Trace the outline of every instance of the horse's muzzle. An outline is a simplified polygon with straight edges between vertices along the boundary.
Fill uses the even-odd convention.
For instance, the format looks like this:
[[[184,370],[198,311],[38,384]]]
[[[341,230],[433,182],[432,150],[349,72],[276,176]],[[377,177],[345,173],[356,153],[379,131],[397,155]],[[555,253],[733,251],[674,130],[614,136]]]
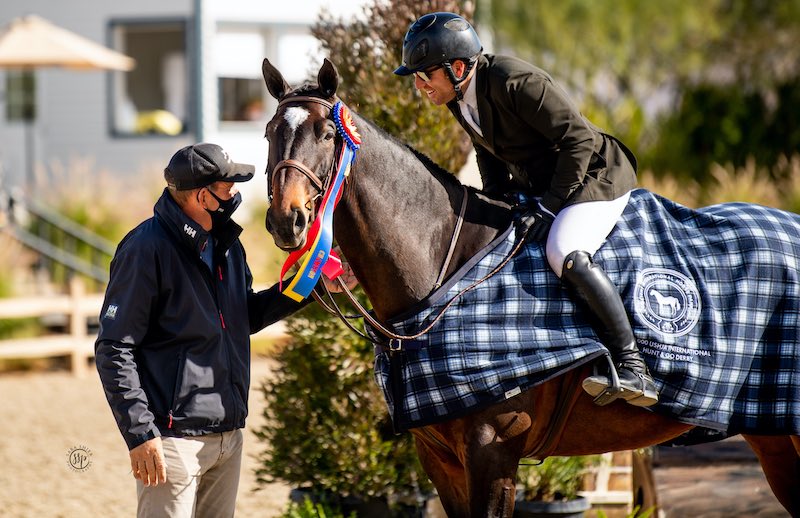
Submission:
[[[276,245],[280,248],[287,251],[292,251],[298,249],[304,245],[306,239],[309,219],[306,211],[302,208],[293,208],[289,211],[283,214],[277,214],[271,206],[267,211],[265,223],[266,229],[272,236]]]

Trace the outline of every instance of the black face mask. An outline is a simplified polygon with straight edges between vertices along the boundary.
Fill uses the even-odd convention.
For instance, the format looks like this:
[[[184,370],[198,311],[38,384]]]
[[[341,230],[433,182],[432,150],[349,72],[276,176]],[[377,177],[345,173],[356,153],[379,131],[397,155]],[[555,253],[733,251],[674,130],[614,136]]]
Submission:
[[[209,189],[206,190],[218,201],[219,205],[218,209],[214,210],[205,209],[210,215],[212,222],[212,228],[219,227],[231,219],[232,214],[238,207],[242,201],[241,193],[237,192],[234,196],[227,200],[222,200]]]

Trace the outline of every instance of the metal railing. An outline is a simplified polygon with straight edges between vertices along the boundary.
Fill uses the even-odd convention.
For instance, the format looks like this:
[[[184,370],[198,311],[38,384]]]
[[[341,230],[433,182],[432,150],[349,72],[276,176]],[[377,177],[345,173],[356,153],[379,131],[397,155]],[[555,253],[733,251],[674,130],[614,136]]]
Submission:
[[[108,282],[107,260],[114,256],[115,244],[40,203],[27,199],[18,193],[5,191],[1,195],[0,201],[6,221],[0,227],[3,231],[12,236],[24,246],[41,256],[41,264],[53,274],[56,265],[66,269],[68,274],[79,273],[102,285]],[[79,249],[84,249],[84,254],[79,254]]]

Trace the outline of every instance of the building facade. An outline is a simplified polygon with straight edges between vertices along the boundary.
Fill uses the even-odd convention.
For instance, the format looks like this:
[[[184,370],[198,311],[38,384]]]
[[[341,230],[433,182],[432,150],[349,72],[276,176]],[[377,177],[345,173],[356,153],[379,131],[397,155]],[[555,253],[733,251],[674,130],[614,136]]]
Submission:
[[[290,2],[257,2],[250,0],[144,0],[132,3],[85,0],[81,2],[54,2],[50,0],[11,0],[0,3],[0,23],[4,25],[17,17],[34,13],[61,27],[134,58],[138,65],[130,72],[77,70],[44,68],[27,71],[0,69],[0,169],[3,185],[41,187],[50,169],[68,169],[73,161],[89,161],[92,168],[119,176],[158,175],[173,151],[196,140],[220,143],[238,161],[253,163],[261,172],[266,168],[267,144],[263,137],[265,124],[275,107],[261,76],[261,61],[267,56],[293,84],[314,76],[324,56],[310,30],[324,7],[336,17],[360,16],[367,0],[294,0]],[[245,188],[263,193],[267,189],[264,175],[259,175]]]

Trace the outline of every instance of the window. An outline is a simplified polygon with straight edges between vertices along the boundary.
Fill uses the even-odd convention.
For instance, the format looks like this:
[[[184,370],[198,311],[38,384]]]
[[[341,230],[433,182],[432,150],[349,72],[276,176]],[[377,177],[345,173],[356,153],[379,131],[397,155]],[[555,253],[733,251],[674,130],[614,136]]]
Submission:
[[[266,92],[260,66],[264,55],[264,37],[258,28],[229,28],[220,30],[214,37],[214,68],[217,75],[219,117],[219,121],[264,121],[264,97]]]
[[[33,71],[17,71],[9,70],[6,74],[6,118],[9,122],[16,121],[33,121],[36,116],[36,108],[35,97],[36,87],[35,76]]]
[[[264,104],[263,95],[264,85],[263,80],[255,79],[228,77],[219,77],[218,82],[220,105],[219,109],[221,121],[262,121],[264,117]]]
[[[128,22],[120,21],[112,22],[111,29],[115,48],[136,60],[136,68],[126,73],[115,73],[112,83],[112,104],[111,117],[112,133],[118,135],[178,135],[186,132],[190,121],[189,71],[186,46],[186,22],[182,21]]]
[[[271,61],[280,68],[289,83],[295,85],[309,78],[309,73],[312,67],[312,56],[319,55],[319,43],[308,31],[306,26],[264,25],[258,26],[221,26],[213,41],[214,67],[217,77],[219,120],[224,123],[243,121],[256,121],[262,124],[277,105],[267,92],[261,72],[261,64],[265,56],[272,56]]]

